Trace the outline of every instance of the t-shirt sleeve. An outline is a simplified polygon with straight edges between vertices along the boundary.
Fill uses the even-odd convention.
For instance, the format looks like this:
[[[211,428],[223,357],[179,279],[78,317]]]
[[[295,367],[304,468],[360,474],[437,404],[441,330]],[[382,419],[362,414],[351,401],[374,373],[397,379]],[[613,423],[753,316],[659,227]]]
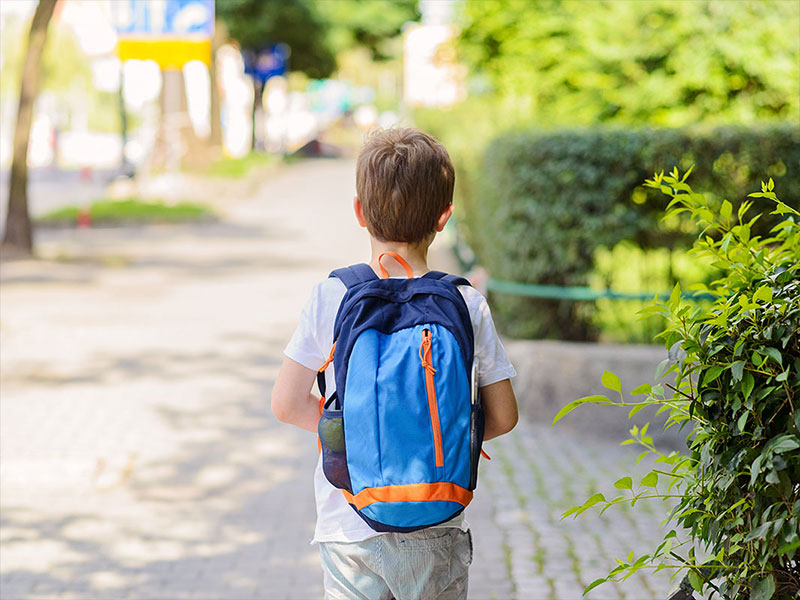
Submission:
[[[473,327],[475,339],[475,357],[478,362],[478,386],[483,387],[516,376],[516,372],[508,357],[497,333],[487,301],[479,292],[470,287],[468,304],[473,322]]]
[[[321,283],[314,288],[311,296],[302,309],[297,327],[283,353],[289,358],[312,370],[320,368],[326,359],[326,355],[319,338],[320,322],[320,309]]]

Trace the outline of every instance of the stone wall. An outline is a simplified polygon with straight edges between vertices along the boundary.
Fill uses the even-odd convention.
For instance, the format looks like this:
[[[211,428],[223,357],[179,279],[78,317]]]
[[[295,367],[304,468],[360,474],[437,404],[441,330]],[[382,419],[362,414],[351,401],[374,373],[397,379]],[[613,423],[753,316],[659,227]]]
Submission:
[[[657,366],[668,354],[662,346],[583,343],[543,340],[531,341],[505,340],[504,345],[518,373],[513,383],[519,404],[521,417],[530,421],[550,424],[560,409],[572,400],[595,394],[611,396],[612,392],[601,385],[601,376],[605,369],[620,376],[626,400],[636,399],[641,400],[644,396],[629,397],[630,390],[643,383],[654,383],[654,376]],[[663,426],[668,416],[667,411],[655,416],[656,409],[648,407],[642,410],[629,420],[627,408],[587,405],[577,408],[560,420],[555,428],[612,440],[623,440],[629,437],[629,430],[635,424],[641,427],[645,422],[651,422],[648,434],[652,436],[657,447],[664,449],[685,448],[686,428],[682,435],[674,425],[665,433]]]

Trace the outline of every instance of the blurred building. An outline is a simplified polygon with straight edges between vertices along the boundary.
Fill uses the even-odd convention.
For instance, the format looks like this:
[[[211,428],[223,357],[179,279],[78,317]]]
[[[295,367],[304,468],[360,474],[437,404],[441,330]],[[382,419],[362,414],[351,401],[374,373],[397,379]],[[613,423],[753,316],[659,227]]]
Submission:
[[[449,106],[461,100],[466,96],[465,80],[466,69],[457,63],[454,45],[458,31],[453,22],[457,0],[420,0],[421,22],[407,27],[404,33],[404,100],[408,106]]]

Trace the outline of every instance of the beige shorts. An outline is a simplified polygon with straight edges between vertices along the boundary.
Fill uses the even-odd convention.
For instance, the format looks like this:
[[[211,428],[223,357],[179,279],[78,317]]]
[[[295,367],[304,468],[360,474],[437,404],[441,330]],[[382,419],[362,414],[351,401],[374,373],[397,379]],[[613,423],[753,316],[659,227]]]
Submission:
[[[453,527],[426,529],[410,533],[384,533],[358,543],[321,542],[320,549],[323,569],[326,600],[467,600],[468,569],[472,561],[472,534]]]

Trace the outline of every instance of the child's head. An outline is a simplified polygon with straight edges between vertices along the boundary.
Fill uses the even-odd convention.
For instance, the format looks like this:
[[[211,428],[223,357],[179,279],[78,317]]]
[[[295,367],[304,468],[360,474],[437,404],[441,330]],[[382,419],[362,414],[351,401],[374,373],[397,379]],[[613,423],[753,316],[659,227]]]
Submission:
[[[370,234],[379,241],[415,244],[428,240],[439,227],[443,215],[451,210],[455,177],[453,165],[444,146],[431,136],[419,130],[411,128],[398,128],[378,131],[370,136],[358,156],[356,176],[356,188],[366,226]]]

